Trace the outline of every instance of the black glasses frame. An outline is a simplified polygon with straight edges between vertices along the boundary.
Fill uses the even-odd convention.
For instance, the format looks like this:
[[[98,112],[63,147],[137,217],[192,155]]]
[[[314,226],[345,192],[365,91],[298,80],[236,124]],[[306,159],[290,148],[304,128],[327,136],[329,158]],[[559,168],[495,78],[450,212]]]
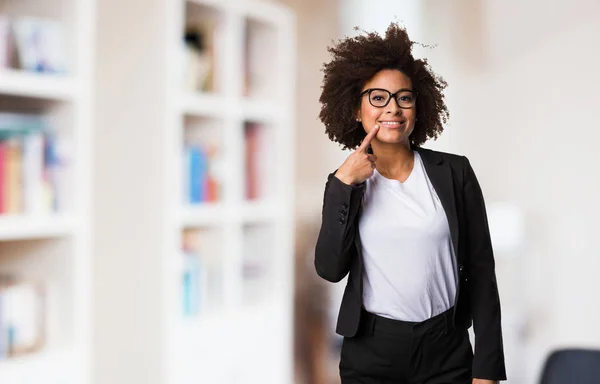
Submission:
[[[393,94],[386,89],[376,88],[369,88],[362,92],[360,96],[362,97],[366,94],[368,94],[369,103],[374,107],[378,108],[382,108],[386,107],[393,98],[396,102],[399,108],[404,109],[411,109],[416,104],[416,100],[419,93],[415,90],[406,89],[402,89]],[[383,91],[388,93],[389,97],[387,101],[384,105],[379,106],[373,105],[370,97],[371,91]],[[402,107],[399,102],[396,96],[401,93],[405,93],[407,92],[412,93],[414,100],[413,105],[409,107]]]

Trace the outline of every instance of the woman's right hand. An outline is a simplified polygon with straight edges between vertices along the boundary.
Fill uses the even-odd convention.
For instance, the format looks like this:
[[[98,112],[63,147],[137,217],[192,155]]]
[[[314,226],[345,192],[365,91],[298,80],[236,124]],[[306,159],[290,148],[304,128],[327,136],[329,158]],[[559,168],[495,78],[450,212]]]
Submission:
[[[359,184],[369,178],[373,174],[375,167],[376,155],[368,153],[369,146],[372,140],[376,135],[379,129],[379,125],[375,125],[373,129],[366,136],[358,149],[348,156],[348,157],[338,169],[335,175],[339,180],[346,184],[351,185]]]

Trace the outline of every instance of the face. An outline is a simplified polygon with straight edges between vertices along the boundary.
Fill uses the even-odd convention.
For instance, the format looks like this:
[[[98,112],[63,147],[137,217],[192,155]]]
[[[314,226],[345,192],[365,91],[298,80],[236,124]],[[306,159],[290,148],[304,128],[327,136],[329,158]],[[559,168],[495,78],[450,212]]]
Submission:
[[[400,108],[396,99],[392,97],[386,106],[382,107],[373,106],[370,102],[368,92],[362,96],[360,109],[357,114],[357,118],[361,121],[364,128],[367,133],[371,131],[375,125],[379,125],[380,128],[374,140],[381,143],[394,144],[407,144],[414,127],[416,115],[416,104],[408,109]],[[412,83],[410,79],[399,70],[391,69],[386,69],[380,71],[364,85],[362,91],[373,88],[377,88],[386,90],[393,94],[401,90],[413,90]],[[384,99],[376,94],[372,94],[372,100],[376,105],[378,100]],[[400,96],[402,100],[406,100],[412,95],[407,92],[408,98],[402,98],[403,93],[401,91]]]

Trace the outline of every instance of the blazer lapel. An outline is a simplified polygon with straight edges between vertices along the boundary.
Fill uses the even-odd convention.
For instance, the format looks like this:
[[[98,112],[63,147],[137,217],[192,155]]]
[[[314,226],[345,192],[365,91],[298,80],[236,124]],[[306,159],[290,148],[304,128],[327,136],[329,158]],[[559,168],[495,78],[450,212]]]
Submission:
[[[452,172],[450,166],[439,153],[422,148],[414,148],[421,156],[428,176],[435,190],[439,197],[447,217],[454,250],[457,260],[459,256],[458,248],[459,228],[454,192]]]

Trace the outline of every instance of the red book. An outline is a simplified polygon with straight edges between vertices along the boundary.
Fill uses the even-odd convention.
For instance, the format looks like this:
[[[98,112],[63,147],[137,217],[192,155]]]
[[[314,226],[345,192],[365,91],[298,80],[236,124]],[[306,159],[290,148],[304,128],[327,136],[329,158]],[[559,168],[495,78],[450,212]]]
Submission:
[[[216,202],[218,199],[218,187],[217,183],[215,179],[212,175],[208,175],[206,183],[207,183],[207,201],[212,202]]]
[[[258,167],[257,156],[259,150],[260,150],[258,141],[259,137],[258,132],[260,127],[252,123],[247,123],[245,133],[245,143],[246,151],[245,155],[246,169],[246,198],[250,200],[257,199],[258,197],[258,174],[257,165]]]

